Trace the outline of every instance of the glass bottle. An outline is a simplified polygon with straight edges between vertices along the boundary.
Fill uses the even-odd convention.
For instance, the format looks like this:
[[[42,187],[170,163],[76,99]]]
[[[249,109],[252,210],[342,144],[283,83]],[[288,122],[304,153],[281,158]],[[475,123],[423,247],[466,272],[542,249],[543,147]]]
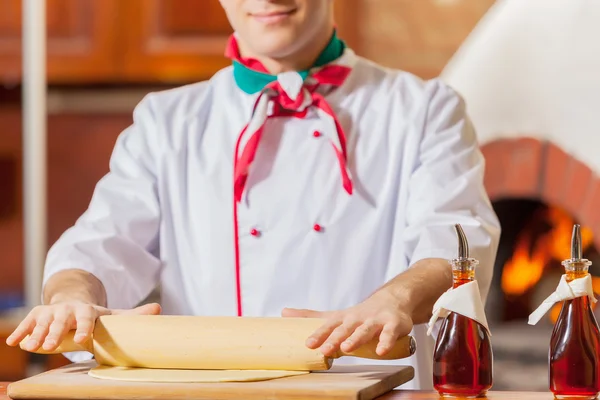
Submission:
[[[493,385],[493,357],[491,343],[487,330],[478,322],[463,315],[451,312],[442,323],[436,342],[433,359],[433,385],[442,397],[454,397],[471,398],[484,396]],[[451,261],[453,278],[453,289],[474,280],[475,271],[478,261],[469,257],[469,251],[467,239],[460,225],[455,225],[459,243],[458,258]]]
[[[599,366],[600,344],[600,331],[595,317],[592,311],[588,296],[584,296],[564,301],[552,333],[549,352],[549,386],[555,397],[559,399],[595,399],[600,392],[600,370]],[[579,225],[574,225],[571,248],[571,259],[564,260],[562,264],[565,268],[567,282],[588,276],[588,271],[591,261],[582,258],[581,234]]]

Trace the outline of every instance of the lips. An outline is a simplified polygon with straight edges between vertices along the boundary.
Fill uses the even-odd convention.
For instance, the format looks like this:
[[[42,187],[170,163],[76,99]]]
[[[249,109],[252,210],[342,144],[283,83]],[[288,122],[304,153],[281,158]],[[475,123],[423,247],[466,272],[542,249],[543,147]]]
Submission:
[[[263,12],[251,13],[251,16],[256,20],[263,23],[268,24],[276,23],[281,22],[290,17],[294,13],[296,12],[296,9],[290,9],[292,10],[271,11],[267,12]]]

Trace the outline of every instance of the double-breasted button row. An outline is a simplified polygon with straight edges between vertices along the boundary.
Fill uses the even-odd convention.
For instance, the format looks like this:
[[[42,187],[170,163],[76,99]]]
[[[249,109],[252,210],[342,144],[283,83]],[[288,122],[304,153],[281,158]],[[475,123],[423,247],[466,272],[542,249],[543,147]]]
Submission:
[[[261,233],[257,228],[254,228],[250,229],[250,235],[251,235],[255,237],[260,237]],[[324,227],[322,225],[318,224],[314,224],[313,226],[313,230],[317,232],[322,232],[324,231]]]
[[[250,231],[250,235],[254,236],[255,237],[260,237],[261,233],[257,228],[251,228]],[[313,230],[317,232],[321,232],[324,231],[324,227],[322,225],[315,223],[313,226]],[[321,132],[317,130],[316,129],[313,133],[313,137],[318,138],[322,136]]]

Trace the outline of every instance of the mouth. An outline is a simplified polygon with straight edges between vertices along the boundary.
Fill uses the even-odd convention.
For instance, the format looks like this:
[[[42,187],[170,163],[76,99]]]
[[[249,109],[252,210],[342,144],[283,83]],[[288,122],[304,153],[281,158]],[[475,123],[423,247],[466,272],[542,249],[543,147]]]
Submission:
[[[272,24],[281,22],[287,19],[297,12],[297,8],[293,8],[293,9],[264,12],[250,13],[250,16],[259,22],[265,24]]]

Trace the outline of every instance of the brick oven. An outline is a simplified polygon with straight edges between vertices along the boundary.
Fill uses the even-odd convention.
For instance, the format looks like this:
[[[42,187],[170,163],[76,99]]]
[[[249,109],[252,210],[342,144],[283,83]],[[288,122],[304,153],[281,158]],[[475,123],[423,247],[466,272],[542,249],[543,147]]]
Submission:
[[[600,261],[597,250],[600,239],[600,180],[591,168],[573,154],[568,153],[548,139],[525,136],[517,138],[499,138],[483,144],[482,148],[486,161],[485,185],[503,227],[503,232],[495,267],[494,281],[489,306],[492,320],[526,319],[535,306],[549,294],[556,285],[563,270],[560,261],[569,257],[571,232],[573,223],[581,223],[583,228],[584,254],[594,263],[590,268],[591,273],[600,277]],[[600,278],[594,280],[594,288],[600,293]],[[533,289],[542,282],[547,284],[538,287],[537,294]],[[512,286],[512,291],[506,288]]]
[[[555,289],[563,270],[560,261],[569,257],[569,244],[572,225],[576,222],[582,224],[585,249],[583,255],[594,263],[589,269],[594,278],[594,291],[600,295],[600,183],[600,106],[600,45],[596,38],[600,37],[600,3],[591,1],[571,2],[560,0],[498,0],[470,34],[443,71],[442,77],[464,97],[486,159],[485,185],[503,227],[503,232],[486,309],[492,330],[496,369],[496,388],[501,389],[509,386],[513,389],[547,390],[547,355],[551,330],[560,307],[556,307],[535,326],[527,326],[527,316]]]

